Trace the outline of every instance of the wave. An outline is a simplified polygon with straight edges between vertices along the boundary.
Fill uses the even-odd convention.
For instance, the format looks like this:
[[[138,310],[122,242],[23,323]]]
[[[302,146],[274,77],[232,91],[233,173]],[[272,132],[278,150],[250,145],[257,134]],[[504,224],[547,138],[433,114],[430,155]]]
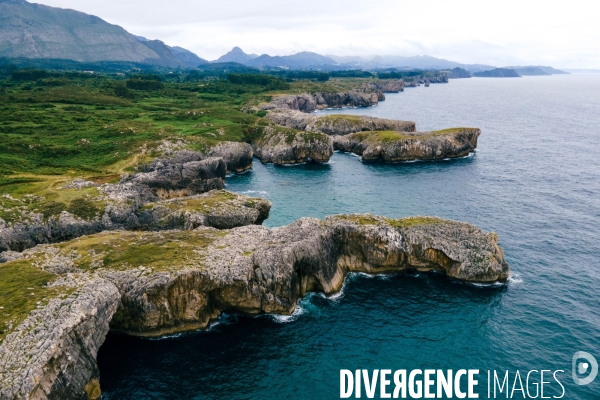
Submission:
[[[265,191],[255,190],[248,190],[246,191],[239,192],[237,193],[244,194],[258,194],[262,196],[265,196],[269,193]]]
[[[308,300],[308,295],[307,297],[298,301],[295,309],[291,315],[273,314],[266,315],[275,322],[280,323],[287,323],[295,321],[302,315],[306,313],[305,304]]]
[[[514,285],[523,283],[523,279],[520,274],[516,273],[511,273],[508,279],[508,283]]]

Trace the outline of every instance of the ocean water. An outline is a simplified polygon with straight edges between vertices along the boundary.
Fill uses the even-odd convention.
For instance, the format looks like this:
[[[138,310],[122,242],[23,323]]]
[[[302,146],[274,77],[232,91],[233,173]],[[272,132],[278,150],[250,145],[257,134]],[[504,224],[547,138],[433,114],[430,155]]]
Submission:
[[[419,131],[469,125],[483,129],[475,154],[459,160],[394,164],[364,164],[353,155],[336,153],[328,164],[281,167],[261,164],[258,159],[250,172],[228,178],[228,190],[269,198],[274,203],[266,226],[281,226],[303,216],[322,217],[334,213],[367,212],[388,216],[431,215],[471,222],[498,234],[513,274],[507,284],[486,286],[457,283],[437,274],[409,274],[371,277],[359,274],[348,277],[342,293],[329,299],[315,293],[300,302],[297,313],[290,317],[259,316],[252,319],[231,313],[222,316],[210,330],[155,340],[109,335],[98,356],[104,399],[174,398],[189,399],[339,399],[339,369],[479,369],[479,398],[487,398],[487,370],[510,371],[510,389],[517,369],[524,378],[529,370],[564,370],[556,375],[566,390],[565,399],[600,399],[600,376],[588,386],[575,386],[571,377],[571,358],[576,351],[587,351],[600,359],[600,76],[591,74],[511,79],[473,78],[405,90],[398,94],[388,94],[378,107],[332,111],[416,121]],[[547,372],[544,396],[561,396],[561,389]],[[540,375],[533,374],[530,381],[539,383]],[[515,391],[513,398],[523,398],[522,391]],[[530,385],[532,397],[536,386]]]

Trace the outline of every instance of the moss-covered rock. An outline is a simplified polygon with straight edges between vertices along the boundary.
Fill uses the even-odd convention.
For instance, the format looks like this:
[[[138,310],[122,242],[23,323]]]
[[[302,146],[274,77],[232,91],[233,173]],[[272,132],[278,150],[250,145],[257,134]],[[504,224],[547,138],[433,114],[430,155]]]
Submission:
[[[415,122],[376,118],[367,116],[347,115],[332,115],[320,116],[313,114],[309,114],[291,110],[280,109],[269,112],[265,118],[279,125],[295,129],[320,132],[329,135],[347,135],[353,133],[365,131],[378,131],[383,130],[388,131],[415,132]]]
[[[249,224],[260,224],[268,217],[271,203],[267,200],[245,196],[221,190],[214,190],[203,194],[167,200],[163,200],[144,192],[143,188],[125,183],[116,185],[106,184],[102,189],[101,200],[106,206],[100,218],[97,214],[91,215],[87,219],[78,217],[63,210],[59,215],[45,220],[39,215],[22,223],[18,222],[0,226],[0,251],[21,251],[41,243],[56,243],[99,232],[124,229],[129,230],[145,230],[194,229],[200,226],[210,226],[222,229],[226,229]],[[0,253],[0,263],[9,260],[9,254]]]
[[[334,148],[341,151],[354,153],[361,156],[363,161],[368,162],[380,160],[387,162],[392,162],[422,160],[438,160],[450,158],[464,157],[477,148],[477,141],[481,131],[475,128],[454,128],[445,130],[426,132],[408,132],[386,131],[361,132],[343,136],[334,136]]]
[[[255,140],[252,145],[255,155],[264,163],[287,164],[292,164],[303,163],[308,161],[323,162],[327,162],[333,154],[333,147],[331,138],[322,133],[301,131],[293,129],[276,126],[269,126],[264,128],[262,135]]]

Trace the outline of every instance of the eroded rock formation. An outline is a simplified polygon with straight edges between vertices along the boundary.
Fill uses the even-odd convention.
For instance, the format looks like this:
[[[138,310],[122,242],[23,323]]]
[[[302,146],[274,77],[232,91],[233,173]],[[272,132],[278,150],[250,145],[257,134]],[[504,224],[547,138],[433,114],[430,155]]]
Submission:
[[[8,226],[0,227],[0,263],[7,261],[12,253],[2,253],[2,251],[21,251],[42,243],[54,243],[109,230],[149,230],[194,229],[200,226],[211,226],[220,229],[226,229],[249,224],[261,224],[268,216],[271,205],[269,201],[237,194],[221,190],[214,190],[203,194],[162,201],[158,198],[141,198],[136,190],[126,191],[120,186],[104,188],[108,192],[120,192],[107,201],[107,205],[102,217],[89,220],[77,217],[65,211],[54,217],[44,220],[40,214],[33,221],[26,223],[15,223]]]
[[[320,116],[291,110],[281,109],[269,111],[265,118],[279,125],[295,129],[324,133],[328,135],[344,135],[364,131],[374,131],[383,130],[390,131],[413,132],[417,129],[414,122],[378,118],[366,116],[342,115],[332,115]]]
[[[365,107],[377,105],[379,101],[386,99],[381,91],[376,91],[371,93],[356,91],[348,91],[350,92],[334,93],[321,92],[314,94],[286,95],[273,98],[271,103],[266,104],[261,107],[263,110],[282,109],[296,110],[308,113],[321,109],[330,108],[357,107]]]
[[[400,79],[391,79],[387,80],[378,80],[370,82],[365,85],[365,89],[368,91],[380,91],[384,93],[397,93],[404,90],[404,81]]]
[[[262,136],[252,143],[252,147],[255,155],[264,163],[287,164],[292,164],[303,163],[308,161],[323,162],[327,162],[333,154],[333,148],[332,139],[328,136],[322,133],[316,132],[307,132],[275,126],[270,126],[265,128]]]
[[[252,166],[253,153],[252,148],[249,144],[238,142],[221,142],[210,149],[207,153],[208,157],[215,157],[222,158],[225,163],[227,172],[243,172],[251,168]]]
[[[353,271],[372,273],[397,272],[412,269],[422,271],[438,271],[456,279],[474,282],[505,281],[510,274],[495,234],[483,232],[473,225],[436,218],[419,217],[394,220],[366,215],[333,216],[323,220],[304,218],[286,227],[270,229],[254,225],[220,231],[213,228],[201,228],[191,231],[137,232],[107,232],[56,245],[44,245],[25,251],[22,259],[3,264],[0,268],[38,268],[53,276],[45,287],[51,299],[38,305],[23,321],[8,329],[8,334],[0,343],[0,398],[95,398],[100,392],[95,356],[109,328],[137,335],[156,335],[204,327],[224,310],[238,310],[253,314],[261,312],[291,314],[300,298],[311,290],[330,294],[339,290],[347,273]],[[143,262],[136,256],[140,251],[145,255]],[[59,287],[62,294],[50,296]]]
[[[380,160],[387,162],[394,162],[420,160],[438,160],[448,158],[454,158],[466,156],[476,148],[480,130],[475,128],[454,128],[440,131],[403,133],[387,131],[367,132],[356,133],[344,136],[334,136],[334,148],[341,151],[354,153],[362,157],[363,161],[368,162]]]
[[[73,195],[98,209],[97,213],[82,217],[66,210],[58,212],[54,215],[45,216],[41,213],[31,212],[20,220],[9,224],[0,218],[0,251],[20,251],[42,243],[55,243],[107,230],[127,229],[136,230],[192,229],[198,226],[212,226],[220,228],[230,228],[250,223],[260,224],[268,216],[270,202],[260,199],[255,199],[215,189],[222,189],[229,164],[233,170],[246,168],[251,160],[251,145],[226,143],[211,150],[225,157],[227,161],[220,157],[204,157],[200,152],[182,151],[175,153],[173,157],[155,160],[141,172],[131,176],[125,175],[118,184],[96,185],[92,182],[84,181],[69,185],[62,189],[74,191]],[[98,186],[96,194],[90,197],[88,193],[76,193],[89,186]],[[7,255],[0,254],[0,263],[6,261]],[[207,195],[193,196],[210,191]]]

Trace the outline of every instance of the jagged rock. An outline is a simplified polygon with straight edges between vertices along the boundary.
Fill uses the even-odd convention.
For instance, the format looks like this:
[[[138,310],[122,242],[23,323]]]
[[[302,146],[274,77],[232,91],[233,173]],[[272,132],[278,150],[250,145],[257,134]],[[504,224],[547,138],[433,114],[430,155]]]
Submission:
[[[199,226],[210,226],[222,229],[248,224],[260,224],[268,217],[271,204],[268,200],[253,198],[221,190],[214,190],[203,194],[163,201],[159,198],[144,192],[144,188],[129,183],[114,185],[106,185],[102,188],[110,199],[101,220],[97,218],[90,221],[78,218],[65,211],[55,218],[45,221],[40,217],[32,223],[17,223],[8,227],[0,228],[0,263],[15,259],[14,251],[21,251],[45,243],[56,243],[104,231],[123,229],[136,230],[194,229]]]
[[[385,273],[410,270],[442,272],[454,279],[475,282],[506,281],[510,272],[494,233],[485,233],[473,225],[428,217],[417,217],[394,220],[365,214],[328,217],[323,221],[306,217],[284,227],[272,229],[254,225],[219,231],[212,228],[201,228],[191,231],[171,231],[146,233],[122,232],[104,233],[58,245],[39,246],[24,252],[24,256],[40,269],[54,258],[69,259],[70,268],[80,269],[78,273],[63,274],[50,285],[81,288],[71,295],[51,299],[47,305],[38,307],[0,343],[0,377],[2,398],[82,398],[86,388],[98,393],[98,371],[95,361],[97,351],[107,333],[109,321],[111,329],[138,335],[156,335],[206,327],[209,322],[225,310],[233,309],[256,315],[261,312],[291,314],[299,299],[310,291],[333,293],[339,290],[348,272]],[[130,255],[141,251],[145,254],[142,267]]]
[[[228,192],[224,190],[220,190],[194,196],[147,204],[134,214],[138,219],[138,228],[143,230],[194,229],[201,226],[212,227],[219,229],[229,229],[240,226],[252,224],[261,224],[268,218],[271,205],[269,201]]]
[[[400,79],[392,79],[388,80],[379,80],[367,83],[365,86],[365,90],[372,90],[370,91],[376,90],[380,91],[384,93],[397,93],[404,90],[404,81]]]
[[[209,150],[207,154],[210,157],[219,157],[223,159],[226,165],[227,172],[244,172],[252,167],[253,152],[250,144],[238,142],[221,142]]]
[[[46,221],[45,222],[39,214],[38,218],[26,223],[15,223],[10,226],[0,227],[0,252],[11,251],[21,251],[41,243],[50,243],[68,240],[81,236],[96,233],[103,230],[103,224],[98,220],[93,220],[87,221],[77,217],[63,210],[61,214]],[[0,253],[0,263],[8,256],[3,253]]]
[[[68,188],[81,189],[85,187],[91,187],[98,186],[98,184],[94,182],[85,180],[83,179],[74,179],[74,180],[66,184],[64,188]]]
[[[391,131],[414,132],[416,128],[415,122],[375,118],[376,117],[347,115],[336,115],[318,116],[314,114],[309,114],[298,111],[279,109],[268,112],[265,118],[279,125],[295,129],[320,132],[330,135],[346,135],[352,133],[364,131],[391,130]]]
[[[222,158],[214,157],[204,158],[200,152],[184,151],[178,153],[174,158],[156,160],[144,169],[145,171],[123,179],[122,182],[130,182],[147,186],[153,189],[158,196],[163,199],[193,195],[215,189],[222,189],[224,185],[224,179],[227,173],[226,164]]]
[[[356,91],[349,91],[351,92],[335,93],[320,92],[313,95],[307,93],[298,95],[285,95],[274,98],[271,103],[263,105],[261,109],[266,110],[281,109],[298,110],[307,113],[313,112],[318,109],[352,107],[365,107],[377,105],[380,100],[384,100],[385,96],[379,91],[367,93]]]
[[[97,353],[109,330],[109,323],[119,304],[120,296],[116,286],[108,281],[100,279],[88,279],[79,284],[76,292],[65,298],[55,297],[44,307],[32,311],[28,318],[15,329],[0,346],[0,399],[79,399],[92,397],[85,391],[92,389],[88,384],[100,377],[96,361]]]
[[[327,162],[333,154],[332,138],[322,133],[301,131],[280,127],[274,127],[270,126],[264,128],[264,132],[259,138],[251,144],[255,155],[264,163],[287,164],[292,164],[303,163],[308,161],[323,162]]]
[[[436,160],[466,156],[477,148],[477,140],[481,131],[475,128],[454,128],[440,131],[404,133],[384,131],[374,132],[362,132],[344,136],[334,136],[334,149],[353,153],[361,156],[363,161],[367,162],[381,160],[388,162],[410,161],[417,160]]]

